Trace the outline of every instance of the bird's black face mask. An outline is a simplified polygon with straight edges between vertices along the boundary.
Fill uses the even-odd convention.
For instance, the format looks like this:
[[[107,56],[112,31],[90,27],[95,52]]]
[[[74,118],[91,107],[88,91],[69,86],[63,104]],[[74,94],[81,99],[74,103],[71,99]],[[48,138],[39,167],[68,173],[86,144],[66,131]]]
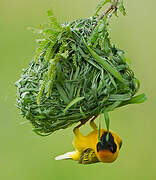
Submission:
[[[114,138],[110,132],[109,135],[109,139],[110,140],[106,141],[107,132],[104,132],[100,139],[101,141],[97,143],[97,152],[104,150],[108,150],[113,153],[115,153],[117,149],[117,146],[114,141]]]

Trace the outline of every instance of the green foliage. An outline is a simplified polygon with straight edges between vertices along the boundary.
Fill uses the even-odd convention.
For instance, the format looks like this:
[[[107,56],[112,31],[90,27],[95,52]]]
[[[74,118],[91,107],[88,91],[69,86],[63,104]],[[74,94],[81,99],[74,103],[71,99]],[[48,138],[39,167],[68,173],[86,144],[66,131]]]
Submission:
[[[97,5],[95,14],[98,15],[98,14],[104,6],[106,4],[111,2],[111,0],[103,0]]]
[[[110,17],[108,13],[99,20],[99,14],[106,3],[113,3],[116,1],[102,1],[97,8],[96,13],[93,17],[74,21],[70,23],[66,23],[61,25],[57,22],[53,15],[52,11],[48,11],[49,22],[47,25],[41,26],[39,30],[34,29],[32,30],[42,35],[43,39],[37,40],[38,46],[35,58],[32,60],[27,69],[24,70],[20,79],[16,84],[17,86],[17,105],[23,116],[30,120],[36,133],[42,135],[48,135],[59,129],[66,128],[74,123],[85,121],[88,118],[104,113],[107,127],[109,131],[109,123],[108,112],[112,111],[116,108],[129,104],[140,103],[145,100],[145,95],[142,95],[134,97],[139,88],[139,83],[127,62],[127,58],[124,56],[124,52],[111,43],[108,29]],[[120,12],[121,11],[124,15],[124,7],[122,1],[118,2]]]
[[[121,13],[125,16],[126,15],[126,11],[123,3],[123,0],[119,0],[118,3],[118,7]]]

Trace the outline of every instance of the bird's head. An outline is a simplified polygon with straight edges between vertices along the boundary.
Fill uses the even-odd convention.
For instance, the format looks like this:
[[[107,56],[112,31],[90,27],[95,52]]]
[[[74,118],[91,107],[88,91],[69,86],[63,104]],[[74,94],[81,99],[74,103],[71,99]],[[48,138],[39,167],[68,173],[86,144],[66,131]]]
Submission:
[[[96,149],[97,147],[97,151],[98,159],[102,162],[111,162],[115,161],[118,155],[119,149],[121,148],[122,142],[118,135],[114,133],[109,132],[109,137],[108,141],[106,140],[107,132],[108,131],[104,132],[100,138],[100,140],[97,144]]]

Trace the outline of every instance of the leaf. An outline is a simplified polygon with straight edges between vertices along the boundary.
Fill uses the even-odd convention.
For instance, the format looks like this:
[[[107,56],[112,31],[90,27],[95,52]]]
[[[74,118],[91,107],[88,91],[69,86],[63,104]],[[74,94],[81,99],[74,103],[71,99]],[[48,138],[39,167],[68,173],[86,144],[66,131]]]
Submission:
[[[131,94],[129,93],[125,94],[111,94],[109,98],[110,101],[126,101],[131,99]]]
[[[62,30],[62,28],[58,22],[57,21],[53,14],[53,11],[52,10],[48,10],[47,13],[50,23],[52,27],[60,30],[61,28]]]
[[[66,93],[63,88],[58,82],[56,85],[56,86],[61,98],[62,98],[62,99],[67,105],[70,101],[69,98],[68,98]]]
[[[134,78],[133,82],[134,80],[135,89],[136,89],[135,93],[137,93],[140,88],[140,81],[138,79]]]
[[[44,81],[43,81],[41,86],[40,87],[37,97],[37,101],[38,107],[40,104],[41,100],[43,91],[44,91],[46,83],[47,83],[47,78],[48,80],[47,75]]]
[[[105,120],[107,131],[106,141],[110,140],[109,139],[109,128],[110,122],[107,110],[104,110],[104,114]]]
[[[98,142],[101,142],[102,143],[100,136],[101,124],[101,119],[100,117],[99,123],[99,127],[98,138]]]
[[[138,95],[134,97],[127,101],[122,102],[121,105],[118,106],[120,107],[130,104],[137,104],[145,102],[147,99],[146,95],[144,93],[139,95]]]
[[[68,50],[63,53],[61,53],[61,56],[66,59],[68,58],[69,54]]]
[[[122,101],[116,101],[111,105],[110,105],[106,108],[107,112],[110,111],[112,111],[119,106],[120,106],[120,105]]]
[[[43,50],[44,52],[45,48],[49,43],[50,42],[46,39],[43,39],[41,42],[41,40],[38,42],[39,46],[36,50],[35,57],[34,58],[37,63],[39,57]]]
[[[28,31],[29,30],[34,33],[37,34],[42,34],[43,33],[43,29],[40,29],[32,27],[28,27]]]
[[[126,15],[126,11],[123,3],[123,0],[119,0],[118,3],[118,7],[120,12],[125,16]]]
[[[80,107],[80,112],[84,119],[85,118],[86,120],[86,115],[83,111],[81,105]]]
[[[103,0],[97,5],[95,15],[97,15],[101,9],[102,9],[104,5],[112,1],[110,0]]]
[[[47,62],[48,61],[52,58],[51,52],[52,52],[53,43],[49,43],[51,44],[49,46],[46,50],[45,58]]]
[[[144,93],[142,94],[141,94],[132,98],[129,102],[129,104],[136,104],[145,102],[147,99],[146,95]]]
[[[63,112],[66,113],[69,108],[80,101],[86,97],[78,97],[74,99],[66,106],[66,107]]]
[[[113,77],[112,77],[110,73],[108,73],[109,76],[112,83],[116,90],[117,90],[117,85]]]
[[[76,69],[77,67],[77,63],[76,54],[72,54],[73,65],[74,65]]]

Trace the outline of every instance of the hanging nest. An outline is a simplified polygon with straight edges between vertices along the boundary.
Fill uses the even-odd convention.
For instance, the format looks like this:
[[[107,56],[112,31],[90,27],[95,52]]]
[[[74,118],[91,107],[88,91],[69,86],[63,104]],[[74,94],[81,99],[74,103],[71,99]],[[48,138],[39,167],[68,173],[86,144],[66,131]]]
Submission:
[[[48,11],[49,23],[48,25],[43,26],[38,30],[32,29],[36,32],[42,34],[44,38],[37,40],[39,46],[37,47],[36,57],[32,60],[27,69],[24,69],[21,77],[16,84],[17,88],[17,107],[21,110],[21,114],[29,120],[32,124],[35,132],[41,135],[48,135],[57,130],[66,128],[77,122],[84,122],[85,120],[98,115],[106,111],[108,112],[125,105],[135,103],[141,103],[146,99],[144,94],[134,97],[139,88],[139,81],[134,76],[134,74],[129,65],[123,51],[118,48],[110,42],[108,24],[110,17],[110,15],[116,12],[116,8],[112,8],[103,15],[98,15],[103,5],[102,2],[97,8],[96,14],[92,17],[74,21],[70,23],[58,24],[51,11]],[[125,13],[122,4],[120,4],[120,8],[121,12]]]

